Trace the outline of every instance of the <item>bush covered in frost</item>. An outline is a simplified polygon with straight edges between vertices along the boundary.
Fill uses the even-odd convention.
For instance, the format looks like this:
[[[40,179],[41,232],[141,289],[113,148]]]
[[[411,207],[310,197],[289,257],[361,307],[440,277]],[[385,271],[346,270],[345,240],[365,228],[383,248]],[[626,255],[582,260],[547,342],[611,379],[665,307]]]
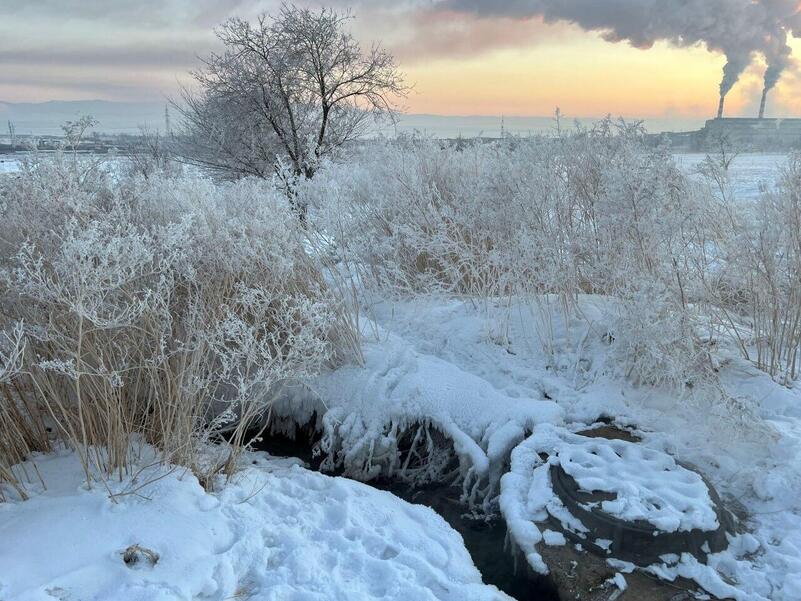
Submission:
[[[221,186],[201,179],[113,178],[92,165],[62,158],[27,165],[21,173],[0,183],[0,366],[0,470],[7,470],[31,451],[44,450],[58,437],[81,452],[87,472],[96,465],[108,471],[129,466],[131,433],[161,448],[169,460],[194,465],[199,445],[223,435],[232,443],[230,454],[209,470],[227,470],[237,449],[247,443],[246,431],[259,423],[283,383],[315,373],[323,364],[348,351],[348,324],[312,257],[304,248],[304,233],[284,199],[263,182],[247,180]]]
[[[707,281],[710,301],[723,328],[739,344],[742,354],[783,384],[791,385],[801,373],[801,154],[790,157],[774,186],[767,187],[754,203],[739,203],[722,192],[717,221],[722,231],[717,259]],[[725,180],[726,173],[720,173],[720,166],[709,161],[705,169],[714,181]]]
[[[338,241],[343,258],[358,269],[363,280],[389,293],[447,293],[483,299],[511,295],[532,299],[557,293],[567,311],[576,310],[578,294],[601,294],[612,298],[616,365],[635,382],[681,386],[710,376],[707,352],[694,327],[704,302],[703,276],[712,258],[704,254],[716,233],[713,197],[678,171],[667,148],[649,146],[640,127],[606,120],[575,134],[549,138],[508,139],[495,143],[452,144],[416,138],[369,145],[352,165],[331,167],[303,190],[311,206],[317,206],[326,230]]]
[[[694,178],[679,171],[668,148],[650,145],[640,127],[606,119],[588,129],[556,137],[511,138],[491,143],[476,141],[452,143],[414,137],[365,145],[348,165],[330,166],[301,191],[336,244],[344,262],[357,271],[360,279],[387,294],[437,293],[484,299],[511,296],[537,301],[545,294],[557,294],[566,313],[579,313],[578,295],[595,294],[609,298],[609,367],[639,384],[667,385],[685,391],[715,383],[716,364],[710,352],[721,339],[733,342],[743,355],[785,383],[797,378],[801,365],[801,250],[801,158],[792,159],[777,185],[754,203],[736,200],[727,186],[727,161],[709,157]]]
[[[798,378],[801,353],[801,158],[792,158],[777,185],[755,201],[738,201],[727,188],[726,162],[710,158],[701,165],[700,180],[679,172],[668,149],[648,144],[640,127],[604,120],[592,128],[561,136],[451,143],[412,137],[364,143],[345,164],[328,166],[298,188],[295,201],[311,207],[312,226],[305,231],[282,197],[265,182],[243,181],[218,186],[204,179],[168,178],[158,171],[116,178],[74,157],[30,164],[0,186],[0,451],[0,475],[31,450],[47,448],[54,433],[80,450],[92,446],[106,450],[83,458],[109,468],[127,465],[130,432],[160,446],[170,457],[192,464],[197,446],[224,433],[240,448],[248,426],[258,421],[284,382],[313,373],[325,362],[359,350],[354,325],[364,285],[386,296],[436,293],[483,300],[514,297],[536,304],[544,339],[555,310],[582,319],[582,298],[595,294],[607,314],[587,319],[587,335],[605,347],[603,373],[614,372],[638,385],[657,385],[728,400],[717,380],[716,345],[730,344],[786,385]],[[335,295],[326,284],[317,261],[336,253],[353,280],[327,279],[339,286]],[[344,295],[356,301],[343,308]],[[554,341],[543,340],[546,353]]]

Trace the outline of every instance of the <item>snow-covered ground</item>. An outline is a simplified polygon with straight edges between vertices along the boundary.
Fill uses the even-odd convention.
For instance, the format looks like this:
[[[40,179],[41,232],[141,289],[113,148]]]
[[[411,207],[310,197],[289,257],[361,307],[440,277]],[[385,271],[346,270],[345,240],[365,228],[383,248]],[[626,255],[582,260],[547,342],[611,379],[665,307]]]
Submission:
[[[776,180],[776,176],[786,160],[786,155],[782,154],[756,153],[743,153],[735,158],[730,169],[732,188],[736,193],[744,198],[752,198],[758,195],[760,190],[760,185],[771,185]],[[706,156],[702,153],[681,153],[673,156],[681,169],[689,173],[693,171]],[[15,159],[8,157],[0,157],[0,173],[10,173],[19,170],[19,164]]]
[[[731,551],[710,557],[710,573],[676,561],[650,568],[661,577],[691,576],[709,590],[745,600],[798,601],[801,597],[801,389],[782,387],[724,346],[716,352],[722,384],[735,402],[714,404],[659,388],[637,387],[619,377],[607,343],[606,298],[582,297],[580,315],[567,319],[549,299],[527,302],[512,300],[476,302],[433,298],[372,302],[361,317],[365,365],[347,365],[322,375],[275,407],[276,427],[308,421],[316,412],[323,435],[320,445],[328,467],[344,467],[347,475],[367,480],[380,473],[420,479],[461,475],[465,501],[493,511],[510,458],[522,457],[534,434],[551,429],[576,433],[604,416],[636,428],[644,454],[652,450],[698,467],[730,505],[744,507],[746,533],[733,540]],[[184,470],[144,469],[136,479],[86,489],[75,457],[68,453],[32,459],[28,474],[40,473],[47,486],[27,501],[0,504],[0,601],[12,600],[245,598],[274,599],[505,599],[504,594],[484,585],[458,535],[431,511],[343,478],[331,478],[261,456],[216,493],[205,493],[194,476]],[[524,465],[531,478],[500,502],[515,541],[565,544],[562,534],[533,527],[546,473]],[[772,181],[785,158],[778,155],[741,155],[729,172],[734,191],[743,198],[755,197],[763,183]],[[155,565],[125,566],[121,553],[134,543],[153,550],[160,557]],[[451,443],[459,468],[437,458],[440,434]],[[660,515],[661,527],[681,529],[684,516]],[[681,168],[691,171],[702,155],[678,155]],[[620,508],[620,515],[649,518],[643,506]],[[695,499],[703,499],[696,480],[680,472]],[[533,548],[524,550],[533,569],[546,569]],[[710,522],[701,502],[691,524]],[[669,495],[662,482],[652,483],[646,494]],[[619,470],[634,474],[645,462],[632,460]],[[399,453],[404,435],[412,450],[404,457]]]
[[[340,454],[340,462],[365,479],[383,468],[403,472],[395,454],[402,431],[424,421],[453,440],[472,499],[498,494],[497,483],[529,434],[554,428],[576,432],[604,415],[637,427],[644,453],[651,449],[698,466],[727,502],[744,506],[748,533],[735,538],[729,551],[710,556],[710,568],[673,560],[649,568],[663,578],[695,577],[706,589],[745,600],[798,601],[801,589],[801,390],[783,388],[733,354],[722,356],[722,380],[746,408],[740,416],[725,407],[706,406],[653,388],[637,388],[613,376],[604,355],[602,298],[583,299],[583,318],[565,322],[558,313],[521,303],[491,302],[479,307],[467,301],[426,299],[377,303],[364,319],[365,367],[347,366],[319,377],[313,386],[318,400],[286,407],[302,423],[314,409],[323,414],[324,450]],[[260,456],[217,494],[204,493],[194,476],[182,469],[166,473],[153,467],[129,481],[86,489],[73,454],[35,458],[36,468],[48,486],[26,502],[0,504],[0,598],[4,600],[229,598],[256,590],[263,599],[503,599],[505,595],[483,584],[458,535],[432,511],[343,478],[332,478]],[[542,496],[535,479],[515,505],[502,507],[516,541],[540,541],[529,520]],[[157,565],[125,566],[121,553],[134,543],[159,553]],[[552,544],[564,544],[560,534],[548,530],[541,535]],[[545,569],[531,550],[526,557],[534,569]],[[692,520],[708,521],[702,510]],[[693,495],[698,481],[687,481]]]
[[[743,153],[735,158],[730,169],[730,174],[733,190],[744,198],[752,198],[759,194],[760,185],[772,185],[779,171],[786,161],[786,155],[782,154],[760,153]],[[693,171],[707,155],[701,153],[681,153],[673,156],[682,170],[689,173]],[[0,173],[16,172],[19,168],[19,164],[15,159],[8,157],[0,157]]]
[[[736,156],[730,165],[729,174],[731,189],[738,198],[745,199],[751,199],[758,196],[762,186],[769,187],[773,186],[781,169],[787,160],[787,155],[776,153],[743,153]],[[702,153],[684,153],[674,155],[677,164],[685,173],[692,173],[704,159],[706,155]]]
[[[7,173],[11,173],[16,172],[19,168],[19,163],[15,160],[10,158],[6,158],[0,157],[0,174]]]
[[[479,489],[477,480],[485,476],[483,492],[491,495],[512,449],[541,424],[556,424],[576,432],[604,416],[613,416],[619,423],[636,425],[644,448],[666,453],[698,467],[728,502],[743,505],[748,516],[744,525],[753,537],[737,539],[730,552],[713,558],[717,576],[711,580],[698,576],[710,589],[721,582],[731,583],[739,599],[786,601],[801,599],[801,390],[782,387],[731,352],[721,349],[722,382],[738,404],[731,406],[707,404],[658,389],[632,386],[614,375],[603,339],[603,299],[588,297],[581,308],[585,318],[564,322],[559,313],[519,303],[498,302],[479,307],[469,302],[425,300],[377,303],[365,331],[366,368],[347,367],[321,377],[314,386],[321,399],[315,409],[323,412],[329,451],[339,450],[341,462],[358,476],[369,477],[382,461],[393,471],[404,469],[392,460],[402,429],[409,426],[413,416],[430,421],[452,438],[465,474],[474,476],[472,493]],[[667,565],[653,568],[665,577],[676,577],[678,570]],[[298,416],[301,422],[310,415],[310,406]]]
[[[145,466],[135,477],[87,488],[77,456],[66,453],[32,459],[25,467],[40,474],[47,484],[26,501],[0,504],[0,598],[4,601],[138,601],[254,599],[280,601],[388,599],[399,600],[502,601],[510,598],[493,587],[484,585],[459,535],[436,513],[425,507],[406,503],[393,495],[350,480],[325,476],[261,453],[248,455],[248,465],[217,493],[206,493],[195,477],[184,469]],[[123,553],[133,544],[147,550],[126,563]]]

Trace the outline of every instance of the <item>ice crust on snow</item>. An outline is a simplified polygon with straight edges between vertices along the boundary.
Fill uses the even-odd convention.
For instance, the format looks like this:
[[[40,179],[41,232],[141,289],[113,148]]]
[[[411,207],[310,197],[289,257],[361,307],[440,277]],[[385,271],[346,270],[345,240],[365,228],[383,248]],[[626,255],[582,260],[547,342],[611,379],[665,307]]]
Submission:
[[[138,477],[149,485],[112,503],[102,484],[87,491],[78,460],[71,452],[34,459],[48,486],[26,502],[0,504],[0,599],[12,601],[51,601],[55,598],[106,601],[154,601],[249,598],[278,601],[289,599],[344,601],[372,598],[399,600],[500,601],[510,599],[494,587],[484,585],[459,535],[436,513],[355,481],[323,475],[260,455],[218,493],[205,493],[194,476],[183,469],[150,468]],[[135,543],[159,553],[156,565],[132,570],[122,561],[122,552]],[[141,483],[111,481],[112,493],[126,493]]]

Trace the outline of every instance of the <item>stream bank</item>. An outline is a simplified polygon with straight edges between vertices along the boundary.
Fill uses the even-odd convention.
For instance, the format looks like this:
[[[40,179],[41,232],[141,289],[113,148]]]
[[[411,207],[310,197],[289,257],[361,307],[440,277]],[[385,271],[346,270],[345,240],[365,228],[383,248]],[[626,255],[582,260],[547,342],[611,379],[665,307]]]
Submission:
[[[402,481],[383,478],[366,484],[381,490],[385,490],[411,503],[426,505],[442,517],[461,535],[477,569],[481,572],[484,582],[493,585],[518,601],[560,601],[560,596],[551,577],[537,574],[530,570],[522,557],[515,559],[510,551],[506,538],[506,526],[502,519],[495,517],[491,519],[471,516],[467,507],[459,500],[463,489],[451,485],[435,483],[416,487]],[[276,457],[295,457],[305,462],[310,469],[319,470],[322,458],[313,456],[312,451],[314,441],[306,434],[307,429],[299,429],[295,439],[280,435],[264,435],[259,443],[255,445],[255,450],[264,451]]]
[[[697,598],[698,586],[691,581],[680,578],[673,582],[667,582],[640,570],[622,575],[608,564],[604,558],[590,553],[580,545],[568,543],[560,546],[538,545],[538,550],[551,572],[543,576],[532,570],[518,549],[512,549],[504,520],[499,516],[476,516],[462,500],[462,488],[451,484],[434,482],[423,485],[414,485],[401,479],[382,477],[366,483],[372,487],[390,492],[408,502],[427,506],[446,520],[460,535],[485,583],[493,585],[518,601],[556,601],[563,599],[582,601],[687,601]],[[294,438],[278,434],[264,435],[255,448],[278,457],[295,457],[305,462],[310,469],[319,471],[323,457],[313,455],[312,451],[318,435],[309,423],[304,427],[296,427]],[[598,438],[636,443],[641,440],[631,429],[619,427],[610,419],[602,419],[591,427],[578,433],[587,438]],[[625,578],[625,590],[619,588],[615,581]],[[546,529],[550,524],[537,524]]]

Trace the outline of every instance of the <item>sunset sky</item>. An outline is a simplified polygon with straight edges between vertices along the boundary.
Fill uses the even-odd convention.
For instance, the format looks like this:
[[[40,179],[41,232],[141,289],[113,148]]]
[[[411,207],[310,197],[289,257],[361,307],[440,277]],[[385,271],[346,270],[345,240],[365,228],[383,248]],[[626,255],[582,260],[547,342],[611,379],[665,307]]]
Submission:
[[[413,90],[405,102],[407,112],[460,115],[547,115],[558,105],[566,115],[596,116],[608,113],[641,117],[706,117],[717,108],[718,86],[725,57],[700,45],[681,49],[661,40],[647,50],[632,47],[628,42],[608,42],[600,34],[565,22],[545,23],[540,16],[500,15],[450,9],[447,0],[393,2],[386,0],[334,1],[337,8],[353,7],[353,31],[364,44],[379,40],[394,53]],[[216,48],[212,28],[230,15],[250,17],[262,11],[275,11],[277,2],[253,0],[140,0],[136,3],[93,0],[1,0],[0,11],[0,101],[21,102],[59,99],[160,100],[175,93],[178,82],[187,81],[186,72],[197,64],[196,57]],[[756,113],[765,65],[758,56],[728,96],[728,115]],[[793,62],[770,97],[769,112],[774,115],[801,115],[801,79]],[[796,55],[801,56],[801,40],[790,41]],[[509,5],[522,6],[526,0],[513,0]]]

